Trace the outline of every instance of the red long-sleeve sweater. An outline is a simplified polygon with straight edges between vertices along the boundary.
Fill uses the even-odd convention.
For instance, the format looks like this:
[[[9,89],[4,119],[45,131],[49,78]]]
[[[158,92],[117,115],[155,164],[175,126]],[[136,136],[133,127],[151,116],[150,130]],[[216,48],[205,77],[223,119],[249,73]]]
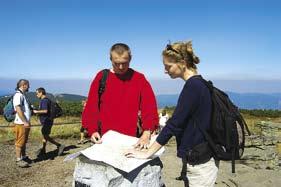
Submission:
[[[142,126],[144,130],[155,130],[158,126],[159,121],[158,118],[157,108],[155,96],[149,83],[144,76],[144,75],[130,68],[127,73],[121,76],[110,71],[107,79],[104,93],[101,97],[101,102],[100,113],[98,110],[98,94],[99,82],[102,77],[102,70],[97,74],[92,83],[89,91],[87,103],[82,114],[82,126],[87,129],[90,136],[94,133],[98,131],[98,127],[97,123],[99,119],[102,123],[101,128],[101,133],[103,134],[110,130],[114,130],[121,133],[132,136],[136,136],[137,126],[138,111],[141,111]]]

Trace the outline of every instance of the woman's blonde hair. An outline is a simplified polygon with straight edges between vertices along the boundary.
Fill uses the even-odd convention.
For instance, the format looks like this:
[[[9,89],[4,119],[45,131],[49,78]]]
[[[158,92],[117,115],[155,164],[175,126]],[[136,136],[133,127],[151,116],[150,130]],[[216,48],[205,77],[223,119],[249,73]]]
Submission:
[[[192,42],[190,41],[186,42],[176,42],[172,44],[168,44],[162,53],[163,57],[168,57],[173,59],[177,62],[184,60],[188,68],[197,69],[196,64],[198,64],[200,63],[200,59],[195,55],[192,46]]]

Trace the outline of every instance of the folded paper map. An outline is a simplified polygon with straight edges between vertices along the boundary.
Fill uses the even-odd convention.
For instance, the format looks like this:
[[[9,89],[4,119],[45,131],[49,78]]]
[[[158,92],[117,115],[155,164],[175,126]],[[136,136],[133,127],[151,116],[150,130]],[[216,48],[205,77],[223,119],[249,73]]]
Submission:
[[[143,164],[151,160],[152,159],[144,159],[128,158],[124,156],[124,152],[129,149],[132,149],[134,144],[137,144],[138,138],[122,134],[111,130],[103,135],[102,140],[102,144],[96,144],[86,149],[76,153],[70,155],[65,158],[64,161],[71,160],[82,154],[91,160],[100,161],[110,165],[126,172],[129,172],[137,168]],[[164,151],[164,147],[162,147],[154,156],[153,158],[160,156]],[[150,146],[154,142],[157,136],[152,136],[150,143]]]

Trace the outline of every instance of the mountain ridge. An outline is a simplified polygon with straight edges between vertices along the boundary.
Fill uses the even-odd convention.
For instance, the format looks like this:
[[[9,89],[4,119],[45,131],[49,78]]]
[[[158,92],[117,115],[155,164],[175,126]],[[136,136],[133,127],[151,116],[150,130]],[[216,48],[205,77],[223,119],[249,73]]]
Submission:
[[[266,109],[281,110],[281,93],[268,93],[270,94],[264,93],[242,93],[228,92],[229,91],[226,92],[235,105],[242,109]],[[160,108],[162,108],[166,106],[176,106],[179,95],[180,94],[160,94],[162,95],[157,95],[157,100],[159,109]]]
[[[242,93],[230,92],[228,91],[226,92],[235,105],[242,109],[266,109],[281,110],[281,93]],[[61,94],[47,94],[48,97],[59,102],[67,101],[72,102],[80,102],[87,99],[87,97],[81,95],[75,94],[63,93],[59,93]],[[160,95],[156,95],[157,103],[159,108],[162,108],[166,106],[176,106],[179,95],[180,94],[158,94]],[[30,102],[38,102],[35,92],[28,92],[27,95],[30,100]],[[6,99],[12,94],[7,94],[5,95],[0,96],[0,100],[5,99],[6,97]],[[0,94],[2,93],[4,92],[0,92]]]

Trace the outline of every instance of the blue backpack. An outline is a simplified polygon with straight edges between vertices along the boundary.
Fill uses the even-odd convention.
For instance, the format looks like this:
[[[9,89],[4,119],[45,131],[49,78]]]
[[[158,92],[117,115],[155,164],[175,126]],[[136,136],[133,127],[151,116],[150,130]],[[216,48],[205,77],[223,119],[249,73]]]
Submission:
[[[16,111],[14,110],[13,99],[14,95],[12,96],[7,100],[6,104],[3,109],[3,115],[5,119],[7,122],[11,122],[15,119]]]

